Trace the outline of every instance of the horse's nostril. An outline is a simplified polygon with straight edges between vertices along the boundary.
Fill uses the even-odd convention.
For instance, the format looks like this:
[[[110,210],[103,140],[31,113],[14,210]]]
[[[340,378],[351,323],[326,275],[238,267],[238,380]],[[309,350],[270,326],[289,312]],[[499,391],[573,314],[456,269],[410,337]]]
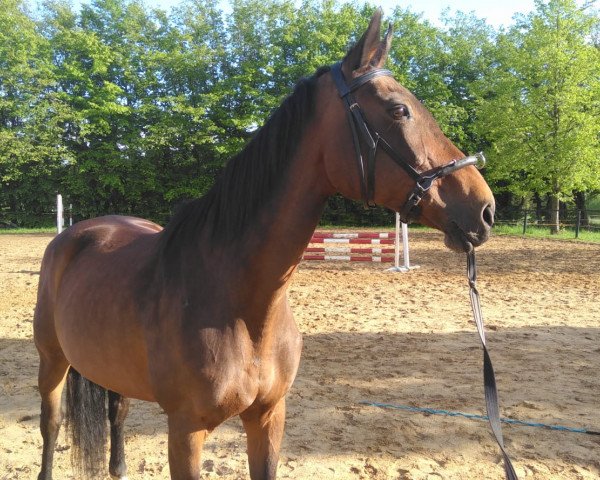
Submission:
[[[485,225],[486,225],[490,228],[493,226],[494,222],[494,210],[492,206],[488,205],[483,209],[482,214],[482,219]]]

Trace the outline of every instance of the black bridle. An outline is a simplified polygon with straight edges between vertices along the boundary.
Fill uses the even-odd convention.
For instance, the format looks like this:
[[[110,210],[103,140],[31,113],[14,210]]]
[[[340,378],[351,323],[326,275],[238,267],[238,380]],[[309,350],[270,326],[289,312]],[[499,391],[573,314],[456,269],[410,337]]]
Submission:
[[[481,168],[485,165],[485,158],[482,153],[452,161],[445,165],[420,173],[398,154],[390,144],[374,129],[368,123],[352,93],[366,83],[375,78],[382,76],[393,76],[391,71],[384,69],[374,69],[352,80],[351,84],[347,84],[342,71],[341,62],[331,66],[331,72],[339,94],[343,101],[347,112],[358,166],[362,197],[366,208],[375,206],[374,198],[375,188],[375,163],[377,151],[380,146],[394,162],[400,166],[415,182],[415,186],[404,205],[400,211],[401,222],[408,223],[415,208],[436,180],[465,167],[472,165]],[[363,157],[361,147],[361,140],[368,150],[366,161]]]

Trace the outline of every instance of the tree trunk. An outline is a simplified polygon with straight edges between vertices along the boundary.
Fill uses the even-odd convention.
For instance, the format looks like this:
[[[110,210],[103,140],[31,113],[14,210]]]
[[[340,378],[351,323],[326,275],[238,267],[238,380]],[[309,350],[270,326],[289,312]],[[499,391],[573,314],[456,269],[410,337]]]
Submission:
[[[540,223],[541,221],[542,223],[544,207],[543,204],[543,200],[540,195],[536,192],[534,194],[535,212],[536,222]]]
[[[588,211],[586,205],[586,197],[585,192],[574,192],[575,202],[577,210],[581,211],[581,226],[588,226],[590,222]]]
[[[550,195],[550,216],[551,234],[558,234],[560,230],[560,219],[559,210],[560,204],[559,199],[557,194]]]

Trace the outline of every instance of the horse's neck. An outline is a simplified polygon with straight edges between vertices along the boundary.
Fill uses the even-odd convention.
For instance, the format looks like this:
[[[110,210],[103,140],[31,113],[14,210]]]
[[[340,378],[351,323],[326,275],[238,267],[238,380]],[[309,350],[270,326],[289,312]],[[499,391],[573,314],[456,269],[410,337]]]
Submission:
[[[169,263],[166,268],[174,272],[174,281],[185,302],[194,303],[208,315],[224,315],[231,320],[241,318],[245,320],[254,339],[264,337],[264,331],[277,327],[277,323],[288,318],[285,291],[291,277],[317,225],[327,198],[332,192],[332,188],[326,178],[319,146],[312,141],[316,136],[315,132],[307,132],[299,146],[270,198],[255,213],[253,222],[234,238],[223,241],[215,241],[208,224],[203,225],[193,236],[195,241],[186,243],[172,254],[174,267]],[[199,314],[202,322],[207,321],[203,314]],[[214,317],[211,321],[221,322]],[[188,299],[195,297],[197,302]]]
[[[318,223],[331,188],[328,182],[324,181],[325,175],[318,154],[318,147],[307,145],[301,145],[292,161],[290,168],[276,194],[261,210],[256,221],[236,244],[231,247],[233,251],[227,253],[240,260],[240,264],[228,270],[237,289],[233,295],[239,303],[236,314],[245,319],[254,335],[262,337],[267,329],[277,328],[277,323],[285,320],[287,309],[285,293],[290,280]]]
[[[248,251],[243,252],[248,260],[248,271],[251,278],[259,280],[257,286],[263,288],[266,297],[272,294],[277,298],[276,290],[284,290],[304,251],[320,219],[326,200],[330,193],[328,184],[323,181],[325,176],[320,164],[317,149],[308,145],[300,147],[286,176],[285,185],[280,185],[279,194],[261,211],[257,225],[248,232],[250,241],[246,243]]]

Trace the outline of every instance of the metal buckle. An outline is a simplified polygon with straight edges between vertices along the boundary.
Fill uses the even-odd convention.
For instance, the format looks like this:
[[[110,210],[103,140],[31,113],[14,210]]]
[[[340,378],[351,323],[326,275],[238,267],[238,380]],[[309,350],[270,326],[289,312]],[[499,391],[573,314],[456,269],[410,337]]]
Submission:
[[[413,207],[418,205],[424,196],[425,190],[421,190],[420,192],[415,189],[408,198],[406,204],[407,205],[411,205],[409,211],[412,210]]]
[[[434,181],[437,177],[433,176],[429,176],[427,177],[423,177],[416,182],[415,191],[417,190],[421,192],[421,196],[427,192],[432,186]]]

